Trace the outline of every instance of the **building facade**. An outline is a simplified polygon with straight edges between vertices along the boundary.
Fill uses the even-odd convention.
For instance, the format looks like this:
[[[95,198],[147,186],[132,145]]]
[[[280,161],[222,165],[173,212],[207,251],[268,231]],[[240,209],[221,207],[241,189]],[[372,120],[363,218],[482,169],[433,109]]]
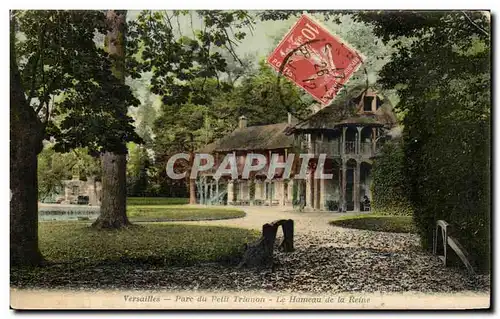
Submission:
[[[374,157],[388,132],[398,124],[389,101],[372,88],[366,89],[360,88],[354,89],[331,105],[320,110],[307,119],[291,128],[289,133],[294,135],[296,148],[302,153],[314,154],[314,158],[310,163],[304,188],[300,191],[305,200],[304,204],[307,209],[316,210],[363,211],[363,198],[368,198],[371,202],[372,196],[370,187],[371,181],[371,171]],[[318,163],[319,154],[326,154],[323,172],[332,175],[331,179],[314,179]]]
[[[360,87],[351,90],[342,97],[338,97],[330,106],[318,110],[308,118],[298,123],[292,123],[290,115],[287,123],[258,126],[247,126],[245,117],[240,118],[239,127],[229,135],[209,145],[199,152],[212,153],[215,159],[215,168],[211,171],[203,173],[197,181],[198,199],[203,204],[254,205],[295,205],[310,210],[351,211],[363,211],[363,200],[366,196],[371,202],[372,196],[370,188],[373,159],[388,131],[398,125],[390,102],[373,88]],[[313,157],[309,162],[305,179],[296,179],[300,165],[295,165],[290,178],[286,179],[282,176],[283,170],[278,170],[271,180],[265,179],[272,154],[277,154],[280,161],[284,161],[292,151],[297,161],[298,154],[308,153]],[[226,177],[216,180],[212,177],[224,156],[229,153],[233,153],[237,159],[239,179],[233,181]],[[241,179],[241,173],[247,154],[256,153],[265,155],[268,163],[264,169],[251,175],[249,179]],[[327,179],[314,178],[318,170],[325,174],[331,174],[331,178]],[[318,160],[322,153],[325,157],[324,166]]]
[[[220,204],[235,205],[264,205],[268,206],[279,205],[292,205],[291,193],[292,183],[282,178],[283,170],[278,168],[272,179],[267,179],[267,173],[271,156],[278,156],[278,162],[284,161],[288,154],[292,150],[294,141],[293,136],[286,134],[287,130],[292,127],[292,120],[290,116],[288,122],[267,125],[247,126],[247,118],[243,115],[239,120],[238,127],[230,134],[201,149],[198,153],[211,153],[214,157],[214,169],[202,173],[196,181],[198,200],[200,204],[216,205]],[[224,175],[218,180],[214,178],[215,173],[217,168],[227,154],[233,154],[236,159],[238,176],[236,180]],[[242,179],[243,167],[248,154],[260,154],[265,156],[268,164],[262,169],[256,172],[252,172],[247,179]]]

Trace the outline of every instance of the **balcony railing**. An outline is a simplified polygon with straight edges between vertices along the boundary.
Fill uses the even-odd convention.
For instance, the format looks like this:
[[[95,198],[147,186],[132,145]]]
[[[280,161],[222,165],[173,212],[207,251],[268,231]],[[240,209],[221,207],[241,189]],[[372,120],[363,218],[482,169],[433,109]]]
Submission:
[[[315,146],[315,154],[325,154],[328,156],[340,156],[340,149],[339,144],[336,140],[335,142],[331,141],[316,141]]]
[[[373,148],[373,144],[370,142],[364,142],[360,143],[359,151],[355,141],[346,141],[343,147],[339,140],[327,141],[318,141],[313,142],[310,150],[307,143],[302,143],[300,149],[301,152],[309,152],[315,154],[325,154],[329,157],[337,157],[341,155],[342,146],[344,149],[344,154],[359,154],[365,156],[371,156],[375,155]]]
[[[355,154],[356,152],[356,142],[354,141],[346,141],[345,144],[345,154]]]

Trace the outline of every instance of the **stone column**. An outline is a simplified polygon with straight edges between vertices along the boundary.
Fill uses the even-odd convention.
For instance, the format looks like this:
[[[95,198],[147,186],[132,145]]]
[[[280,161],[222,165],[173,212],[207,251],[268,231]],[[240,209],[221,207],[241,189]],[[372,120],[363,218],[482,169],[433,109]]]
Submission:
[[[309,168],[307,173],[306,180],[306,207],[312,209],[313,209],[313,188],[314,190],[313,181],[313,177],[314,173],[311,168]]]
[[[353,194],[354,202],[354,210],[359,212],[360,208],[360,163],[358,160],[354,174]]]
[[[252,178],[248,181],[249,185],[248,193],[249,195],[249,203],[252,207],[253,205],[255,200],[256,194],[255,180]],[[252,195],[252,188],[253,190],[253,198]]]
[[[260,181],[258,180],[256,180],[255,183],[255,192],[254,199],[257,200],[261,199],[262,185]]]
[[[364,127],[357,127],[357,144],[356,142],[357,148],[357,152],[355,153],[359,154],[362,154],[361,143],[361,132],[363,128]]]
[[[239,181],[238,182],[238,200],[245,200],[245,185],[246,181],[245,180],[241,180]]]
[[[346,212],[346,184],[347,186],[346,179],[346,169],[347,171],[346,163],[343,159],[342,161],[342,178],[341,197],[341,203],[340,203],[342,211]]]
[[[294,204],[292,203],[293,199],[293,194],[294,180],[292,179],[290,179],[288,183],[287,198],[287,200],[288,202]],[[297,196],[297,197],[298,198],[300,195]]]
[[[227,186],[227,192],[228,200],[227,198],[228,204],[228,205],[233,203],[234,184],[234,182],[233,180],[229,180]]]
[[[262,189],[263,191],[262,195],[263,193],[262,199],[265,203],[266,200],[268,200],[268,188],[267,183],[268,183],[265,179],[262,183]]]
[[[274,186],[272,181],[271,181],[267,183],[267,189],[266,189],[268,193],[268,198],[270,208],[272,206],[273,194],[273,186]]]
[[[204,193],[203,191],[204,199],[203,204],[207,205],[208,195],[208,186],[206,176],[203,180]]]
[[[250,188],[251,180],[245,180],[244,182],[245,186],[244,197],[245,195],[245,200],[246,200],[250,201],[251,197],[250,196]]]
[[[342,131],[341,144],[341,150],[340,154],[343,155],[347,152],[345,152],[346,142],[346,127],[342,127]]]
[[[279,203],[278,205],[281,205],[282,197],[282,192],[281,194],[282,188],[281,181],[275,181],[275,185],[274,189],[275,191],[274,198],[276,198],[277,199]]]
[[[215,185],[216,203],[218,206],[219,202],[219,181],[217,178],[215,181],[216,184]]]
[[[321,179],[320,182],[320,210],[326,211],[326,202],[325,204],[326,198],[326,184],[327,180],[325,179]]]
[[[208,204],[212,204],[213,194],[213,181],[211,181],[209,185],[209,191]]]
[[[199,177],[196,181],[195,183],[196,187],[196,192],[198,196],[198,202],[199,204],[203,204],[203,199],[202,194],[203,190],[202,183],[202,177]]]
[[[319,179],[314,179],[314,208],[319,211],[321,203],[320,198],[320,184],[321,180]]]

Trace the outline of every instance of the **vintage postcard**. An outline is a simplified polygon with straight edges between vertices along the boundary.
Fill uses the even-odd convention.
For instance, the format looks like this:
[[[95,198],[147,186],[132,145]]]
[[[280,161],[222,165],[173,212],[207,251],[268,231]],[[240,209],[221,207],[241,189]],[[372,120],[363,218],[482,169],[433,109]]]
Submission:
[[[491,12],[474,10],[408,11],[404,10],[109,10],[10,10],[10,306],[16,310],[51,309],[160,309],[352,309],[490,309],[491,279],[491,80]]]

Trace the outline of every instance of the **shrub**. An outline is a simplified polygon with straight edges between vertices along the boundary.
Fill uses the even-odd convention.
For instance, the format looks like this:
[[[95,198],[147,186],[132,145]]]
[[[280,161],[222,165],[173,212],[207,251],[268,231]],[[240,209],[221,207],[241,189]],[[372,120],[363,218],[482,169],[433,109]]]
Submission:
[[[488,270],[490,257],[490,223],[489,180],[490,176],[488,123],[484,123],[462,120],[461,125],[435,126],[434,130],[435,134],[426,138],[425,143],[421,143],[418,139],[406,148],[406,154],[408,173],[412,180],[411,198],[415,208],[414,218],[422,239],[422,245],[427,248],[432,247],[432,236],[436,221],[442,219],[451,224],[452,233],[466,249],[477,266],[484,270]]]
[[[376,213],[384,215],[401,215],[408,216],[412,214],[413,210],[410,202],[406,194],[404,168],[404,152],[399,142],[388,142],[382,147],[381,154],[374,162],[372,173],[373,182],[372,183],[372,191],[373,195],[372,208]]]
[[[331,200],[327,200],[326,202],[326,206],[328,211],[338,211],[339,209],[339,202],[337,201]]]
[[[174,197],[170,198],[166,197],[128,197],[127,200],[127,205],[129,206],[142,205],[177,205],[188,204],[189,202],[189,198],[178,198]]]

